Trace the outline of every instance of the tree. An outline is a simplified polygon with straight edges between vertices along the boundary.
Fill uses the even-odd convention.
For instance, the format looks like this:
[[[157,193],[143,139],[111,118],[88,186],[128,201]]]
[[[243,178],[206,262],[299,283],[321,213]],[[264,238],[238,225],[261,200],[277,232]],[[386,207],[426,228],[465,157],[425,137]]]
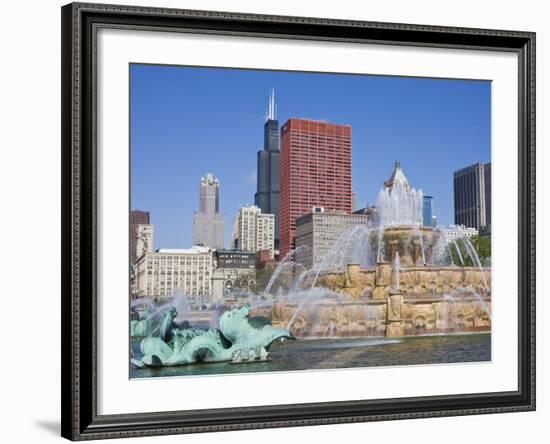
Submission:
[[[476,235],[469,238],[464,237],[452,242],[447,246],[448,252],[454,264],[458,265],[469,266],[467,267],[477,266],[470,254],[471,250],[467,245],[469,242],[476,252],[482,266],[489,266],[491,262],[491,238],[485,236],[481,237]]]
[[[476,235],[471,238],[472,245],[473,245],[479,257],[482,264],[490,264],[491,258],[491,236],[482,236]]]

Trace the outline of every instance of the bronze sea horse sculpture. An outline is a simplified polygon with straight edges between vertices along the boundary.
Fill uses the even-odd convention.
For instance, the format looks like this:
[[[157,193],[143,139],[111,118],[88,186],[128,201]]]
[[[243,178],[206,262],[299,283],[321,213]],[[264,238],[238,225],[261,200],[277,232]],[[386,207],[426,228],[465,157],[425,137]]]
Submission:
[[[191,364],[197,362],[222,362],[227,361],[235,363],[243,362],[266,361],[270,347],[276,340],[296,339],[287,329],[272,326],[270,321],[263,317],[249,317],[250,308],[248,304],[240,308],[236,308],[226,312],[219,318],[219,329],[182,328],[173,322],[177,312],[175,308],[170,308],[165,314],[159,330],[159,336],[149,336],[143,339],[140,344],[140,349],[143,356],[140,360],[132,359],[132,363],[138,367],[149,367],[170,366]]]

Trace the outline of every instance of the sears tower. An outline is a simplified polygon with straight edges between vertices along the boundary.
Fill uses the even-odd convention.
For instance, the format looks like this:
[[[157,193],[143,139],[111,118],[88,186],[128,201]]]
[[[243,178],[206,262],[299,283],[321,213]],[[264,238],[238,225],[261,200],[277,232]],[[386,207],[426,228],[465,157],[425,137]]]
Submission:
[[[274,214],[275,218],[275,249],[279,249],[279,214],[280,190],[279,175],[280,161],[278,120],[276,118],[276,108],[275,103],[274,90],[272,90],[269,101],[268,111],[266,114],[266,121],[264,125],[264,149],[257,152],[257,191],[255,195],[255,205],[261,208],[262,213]]]

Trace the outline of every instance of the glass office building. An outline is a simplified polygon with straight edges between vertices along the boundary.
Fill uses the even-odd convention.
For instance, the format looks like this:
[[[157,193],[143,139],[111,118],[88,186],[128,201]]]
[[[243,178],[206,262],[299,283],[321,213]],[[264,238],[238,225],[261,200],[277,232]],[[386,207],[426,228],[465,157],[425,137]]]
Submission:
[[[433,208],[433,196],[429,196],[425,195],[423,197],[423,226],[432,226]]]

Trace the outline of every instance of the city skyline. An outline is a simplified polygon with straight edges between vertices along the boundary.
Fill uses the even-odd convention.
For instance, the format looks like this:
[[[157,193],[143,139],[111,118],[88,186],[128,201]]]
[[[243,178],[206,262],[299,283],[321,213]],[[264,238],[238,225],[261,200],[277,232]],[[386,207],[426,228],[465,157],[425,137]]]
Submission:
[[[335,123],[353,126],[352,153],[352,181],[358,208],[375,203],[376,196],[395,160],[401,160],[413,186],[434,197],[434,214],[442,225],[453,223],[453,171],[470,164],[490,161],[490,82],[306,73],[132,65],[131,99],[132,169],[131,208],[150,210],[155,228],[155,248],[184,247],[192,245],[192,216],[197,206],[196,185],[201,176],[211,171],[220,181],[220,212],[231,221],[241,206],[255,203],[257,150],[262,149],[267,97],[272,87],[277,91],[279,123],[294,117],[328,120]],[[231,224],[226,223],[225,246],[230,238]],[[391,115],[380,104],[395,106]]]

